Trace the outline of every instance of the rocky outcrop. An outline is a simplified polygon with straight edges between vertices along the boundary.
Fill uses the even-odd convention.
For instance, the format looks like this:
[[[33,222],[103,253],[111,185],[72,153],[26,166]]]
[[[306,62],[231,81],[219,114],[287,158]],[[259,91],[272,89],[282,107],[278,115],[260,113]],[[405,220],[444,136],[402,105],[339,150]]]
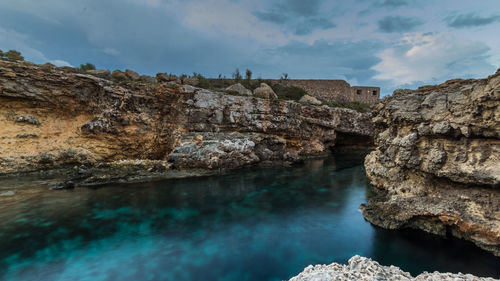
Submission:
[[[269,99],[276,99],[278,98],[276,94],[270,86],[265,83],[261,83],[259,87],[254,90],[253,95],[260,98]]]
[[[296,161],[309,156],[327,152],[329,148],[335,145],[338,134],[372,137],[372,129],[368,115],[351,110],[324,106],[310,106],[291,101],[265,99],[210,91],[190,85],[180,85],[177,77],[159,73],[154,80],[159,83],[148,83],[131,72],[114,71],[110,80],[89,75],[24,63],[0,61],[0,167],[0,174],[35,171],[60,167],[83,167],[88,171],[103,164],[126,160],[129,166],[137,160],[159,161],[155,163],[148,162],[148,169],[155,165],[166,167],[163,161],[168,161],[168,168],[199,168],[206,169],[233,168],[262,161]],[[89,173],[80,174],[74,173],[73,177],[81,180],[83,174],[90,178]]]
[[[414,91],[406,90],[396,91],[393,96],[385,99],[375,107],[373,119],[376,132],[375,142],[378,148],[365,158],[366,175],[378,191],[378,195],[371,199],[368,205],[362,207],[364,217],[372,223],[387,228],[416,228],[444,236],[450,235],[470,240],[480,247],[500,256],[500,71],[488,78],[479,80],[451,80],[437,86],[425,86]]]
[[[497,279],[489,278],[483,278],[474,276],[470,274],[463,274],[441,273],[437,272],[429,273],[425,272],[413,278],[408,272],[403,272],[400,268],[393,266],[382,266],[377,262],[367,258],[358,256],[353,256],[346,265],[335,263],[328,265],[311,265],[306,268],[298,275],[290,279],[290,281],[328,281],[332,280],[339,281],[366,280],[392,280],[409,281],[413,280],[418,281],[454,281],[458,280],[465,281],[494,281]]]
[[[308,95],[304,95],[299,101],[301,103],[312,105],[320,105],[323,103],[320,101],[316,98],[312,96]]]
[[[226,88],[226,91],[232,92],[236,92],[238,94],[242,95],[251,96],[252,94],[252,92],[248,89],[247,89],[240,83],[236,83]]]

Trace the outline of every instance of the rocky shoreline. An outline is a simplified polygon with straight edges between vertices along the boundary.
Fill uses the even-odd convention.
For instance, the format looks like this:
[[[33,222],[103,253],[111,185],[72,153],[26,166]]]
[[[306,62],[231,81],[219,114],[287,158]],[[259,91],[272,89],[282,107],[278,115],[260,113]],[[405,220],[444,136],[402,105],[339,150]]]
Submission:
[[[67,179],[57,187],[91,186],[107,183],[169,176],[174,171],[231,169],[268,161],[288,163],[300,161],[308,157],[328,153],[333,146],[348,144],[355,140],[371,146],[373,133],[369,114],[315,103],[276,99],[270,87],[262,85],[253,92],[248,90],[243,94],[233,94],[235,86],[228,92],[203,89],[196,86],[194,79],[188,78],[183,81],[176,77],[159,73],[156,78],[141,76],[132,71],[107,73],[92,71],[85,73],[76,73],[71,69],[20,62],[0,61],[0,170],[0,175],[27,173],[52,169],[66,168]]]
[[[305,268],[303,272],[292,278],[288,281],[327,281],[334,280],[338,281],[365,280],[378,280],[423,281],[427,280],[437,281],[444,280],[454,281],[458,280],[463,281],[494,281],[498,279],[477,277],[470,274],[456,273],[458,274],[436,272],[430,273],[425,272],[413,278],[408,272],[403,272],[400,268],[393,266],[382,266],[377,262],[365,257],[353,256],[346,265],[335,263],[328,265],[311,265]]]
[[[485,79],[451,80],[440,85],[422,87],[414,91],[406,90],[397,91],[390,97],[384,99],[374,108],[372,120],[376,131],[375,142],[378,148],[365,158],[366,175],[379,194],[361,207],[365,218],[373,224],[389,229],[404,228],[412,228],[419,229],[442,236],[453,236],[471,241],[480,247],[500,257],[500,70],[497,73]]]

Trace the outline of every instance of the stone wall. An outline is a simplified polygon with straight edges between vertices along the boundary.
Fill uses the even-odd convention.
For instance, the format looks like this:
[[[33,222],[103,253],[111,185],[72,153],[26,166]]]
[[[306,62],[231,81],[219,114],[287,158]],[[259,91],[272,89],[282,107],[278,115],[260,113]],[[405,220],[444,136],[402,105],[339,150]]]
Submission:
[[[343,80],[287,80],[282,82],[285,85],[290,86],[294,86],[299,87],[307,91],[309,95],[313,96],[321,100],[329,102],[350,102],[350,84]]]
[[[313,96],[323,101],[336,103],[355,102],[366,104],[374,104],[380,100],[380,88],[378,87],[352,86],[344,80],[287,80],[283,81],[275,80],[287,86],[294,86],[299,87],[307,91],[309,95]]]

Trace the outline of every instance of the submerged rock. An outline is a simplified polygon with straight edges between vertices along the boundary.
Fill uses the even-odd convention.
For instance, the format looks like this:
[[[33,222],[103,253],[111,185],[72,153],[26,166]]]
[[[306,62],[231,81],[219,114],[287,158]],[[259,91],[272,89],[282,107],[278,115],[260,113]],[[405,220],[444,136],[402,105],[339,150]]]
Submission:
[[[363,214],[366,219],[375,224],[387,228],[414,228],[444,236],[450,235],[469,240],[500,257],[500,76],[500,72],[485,79],[475,80],[452,80],[440,85],[422,87],[414,91],[407,90],[395,92],[393,96],[384,99],[376,107],[373,113],[377,149],[365,158],[366,175],[379,194],[371,199],[368,205],[362,206]]]
[[[457,273],[459,274],[433,272],[429,273],[425,272],[413,278],[408,272],[403,272],[400,268],[393,266],[382,266],[377,262],[365,257],[353,256],[346,265],[335,263],[328,265],[311,265],[305,268],[303,272],[288,281],[342,281],[365,280],[375,280],[424,281],[494,281],[497,279],[489,278],[483,278],[468,274]]]

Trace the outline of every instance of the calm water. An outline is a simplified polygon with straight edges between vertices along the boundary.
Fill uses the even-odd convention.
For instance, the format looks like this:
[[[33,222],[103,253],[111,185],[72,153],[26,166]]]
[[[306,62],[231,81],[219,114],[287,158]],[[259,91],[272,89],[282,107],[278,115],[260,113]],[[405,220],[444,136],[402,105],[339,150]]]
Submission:
[[[326,159],[308,161],[304,164],[288,167],[248,168],[216,176],[170,180],[148,183],[108,186],[97,190],[77,189],[70,191],[47,191],[43,184],[19,196],[16,202],[6,200],[0,201],[0,280],[93,280],[283,280],[297,274],[308,264],[345,262],[355,254],[371,257],[385,265],[394,264],[414,274],[433,270],[471,273],[483,276],[500,277],[500,259],[477,249],[469,243],[455,239],[446,240],[414,231],[389,231],[376,228],[365,222],[358,208],[365,201],[369,191],[363,169],[363,153],[337,154]]]

